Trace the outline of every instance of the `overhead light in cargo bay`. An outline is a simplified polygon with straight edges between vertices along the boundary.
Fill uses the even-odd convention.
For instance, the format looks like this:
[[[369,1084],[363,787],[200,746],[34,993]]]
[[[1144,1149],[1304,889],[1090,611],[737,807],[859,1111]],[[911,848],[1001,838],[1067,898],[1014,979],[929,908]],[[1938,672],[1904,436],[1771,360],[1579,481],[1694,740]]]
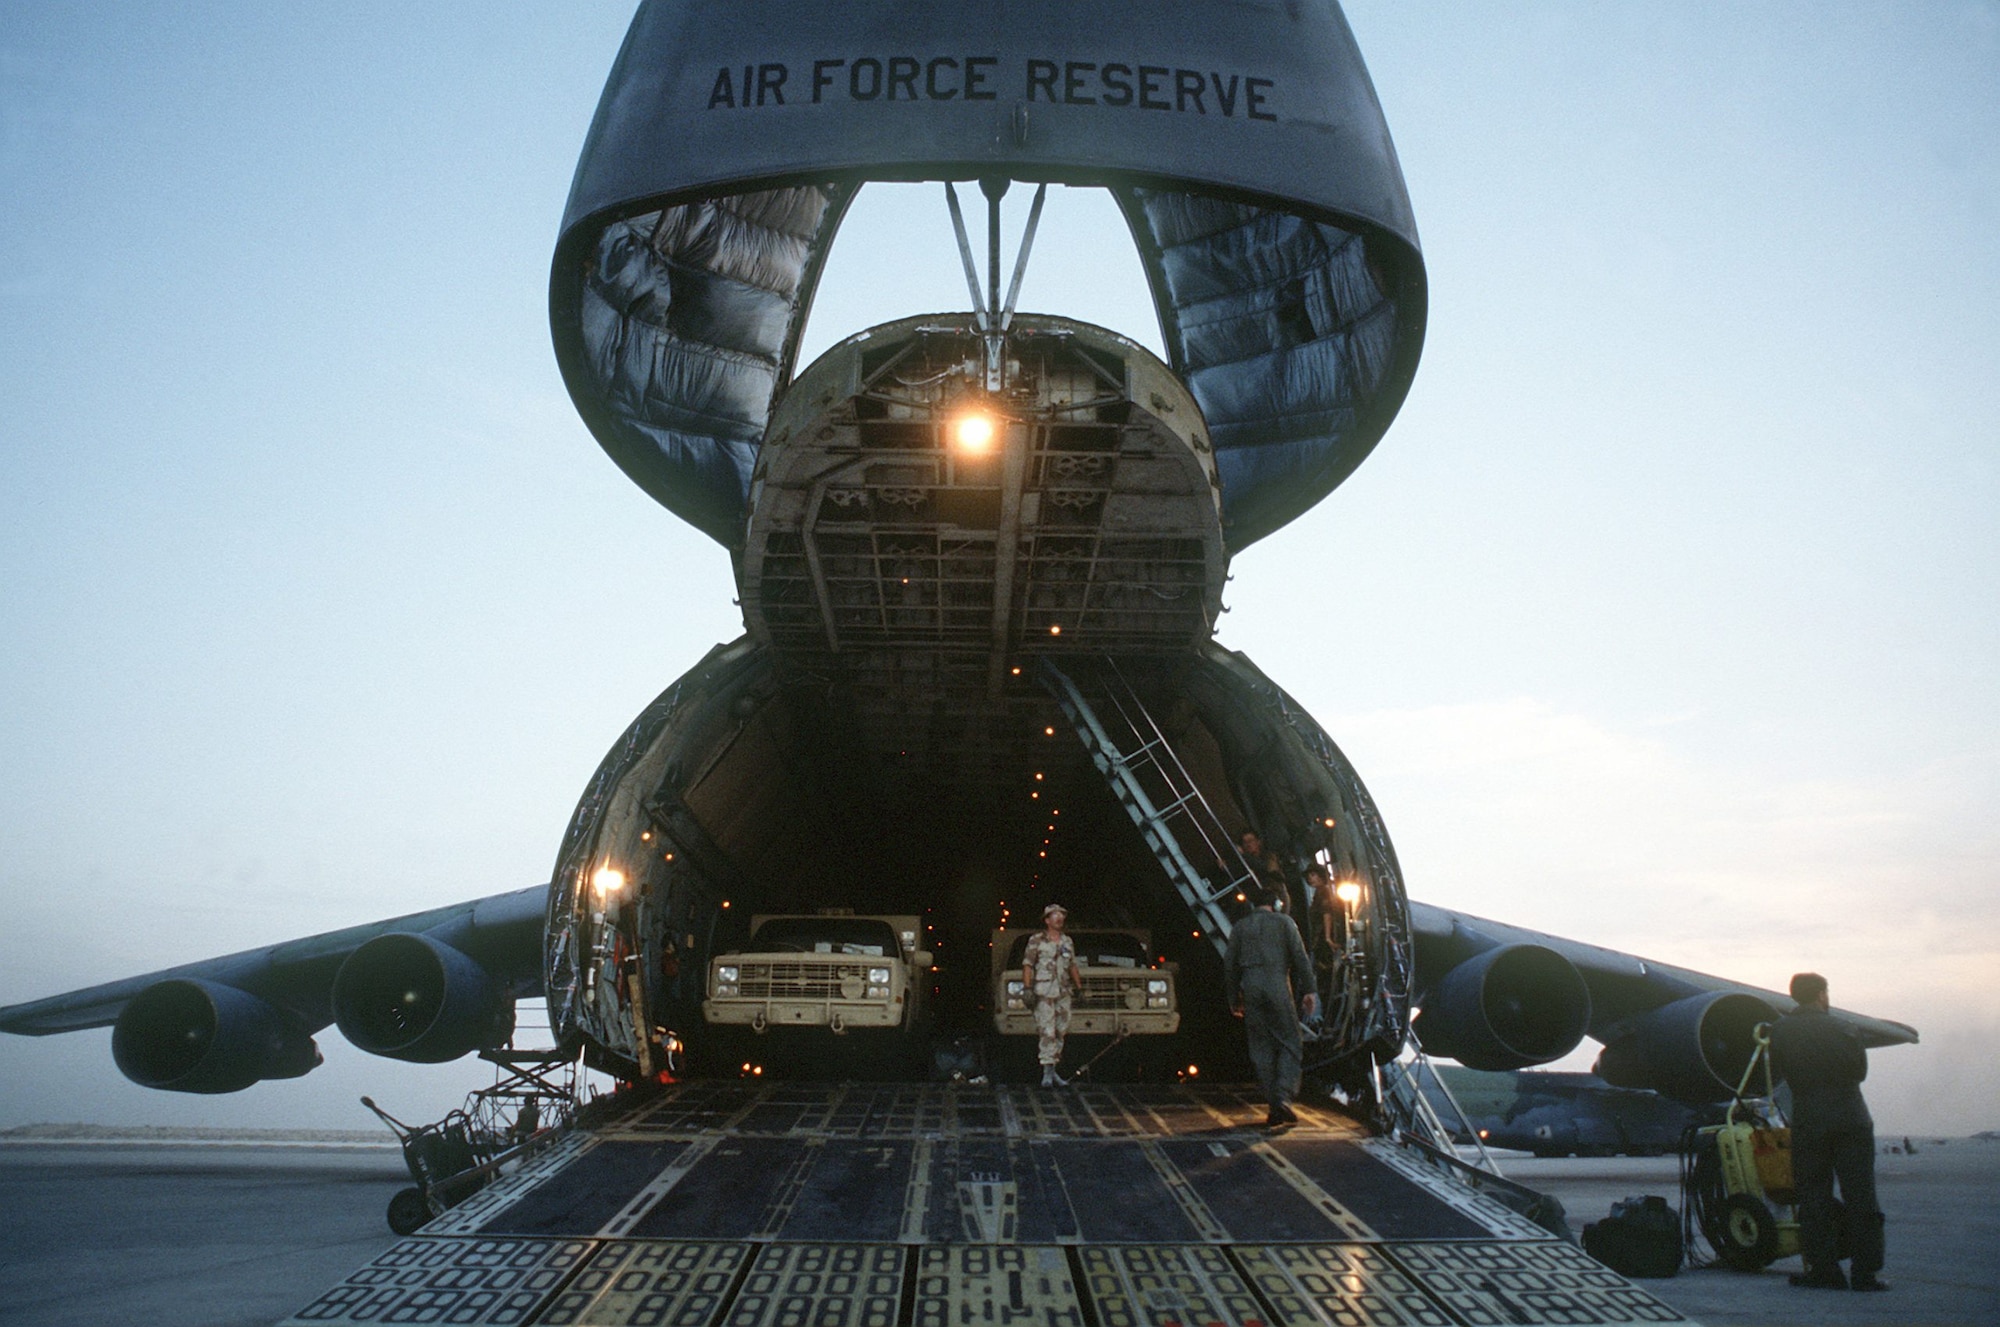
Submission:
[[[621,890],[627,881],[623,872],[613,867],[606,866],[598,869],[592,876],[592,885],[601,898],[605,898]]]
[[[952,437],[954,445],[962,452],[972,455],[984,454],[993,444],[997,432],[993,418],[983,412],[973,411],[959,417],[952,426]]]
[[[1337,885],[1335,889],[1336,896],[1342,903],[1351,907],[1359,902],[1362,891],[1359,882],[1355,880],[1344,880]]]

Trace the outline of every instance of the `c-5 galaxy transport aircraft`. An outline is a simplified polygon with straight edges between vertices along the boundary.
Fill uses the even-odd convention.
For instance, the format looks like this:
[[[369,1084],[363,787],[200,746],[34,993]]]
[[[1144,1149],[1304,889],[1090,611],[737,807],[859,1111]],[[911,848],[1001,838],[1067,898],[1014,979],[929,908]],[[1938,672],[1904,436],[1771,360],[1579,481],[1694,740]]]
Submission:
[[[1752,1027],[1790,1005],[1775,993],[1407,900],[1388,832],[1359,777],[1327,734],[1248,659],[1211,640],[1231,556],[1310,509],[1359,465],[1392,422],[1416,370],[1427,316],[1424,259],[1389,133],[1351,34],[1331,0],[1282,5],[1201,0],[737,5],[651,0],[639,9],[585,145],[552,263],[549,310],[558,361],[576,406],[608,454],[642,489],[728,550],[746,629],[669,687],[617,739],[570,817],[548,885],[158,972],[0,1010],[0,1029],[33,1036],[111,1025],[117,1066],[138,1084],[219,1093],[313,1069],[316,1034],[331,1023],[363,1050],[408,1061],[442,1062],[507,1040],[516,999],[543,996],[560,1041],[619,1078],[647,1077],[670,1030],[701,1072],[722,1066],[703,1001],[750,994],[721,955],[744,948],[752,915],[924,916],[933,987],[918,1038],[977,1030],[989,992],[987,936],[1060,896],[1080,924],[1148,930],[1177,978],[1180,1061],[1230,1065],[1241,1040],[1223,1004],[1218,949],[1270,863],[1237,847],[1253,828],[1291,879],[1316,859],[1337,879],[1347,956],[1324,974],[1330,1014],[1308,1057],[1327,1081],[1355,1085],[1416,1035],[1428,1052],[1494,1071],[1549,1062],[1595,1037],[1605,1080],[1698,1101],[1725,1095],[1746,1062]],[[855,191],[874,181],[937,181],[960,238],[972,305],[857,331],[808,367],[795,361],[818,275]],[[1111,330],[1014,310],[1027,241],[1010,272],[998,245],[999,209],[1051,183],[1108,189],[1124,212],[1157,303],[1165,361]],[[772,1012],[822,1023],[891,989],[858,953],[853,970],[814,981],[773,970],[761,976]],[[837,1067],[855,1075],[905,1052],[854,1020]],[[1843,1014],[1871,1046],[1916,1040],[1903,1025]]]

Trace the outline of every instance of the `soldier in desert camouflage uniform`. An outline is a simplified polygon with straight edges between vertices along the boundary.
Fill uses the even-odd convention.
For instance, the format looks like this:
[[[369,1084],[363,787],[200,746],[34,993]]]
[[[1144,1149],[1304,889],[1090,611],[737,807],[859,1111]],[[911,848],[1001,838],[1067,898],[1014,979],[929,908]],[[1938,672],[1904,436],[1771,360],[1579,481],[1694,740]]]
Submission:
[[[1081,988],[1082,980],[1073,942],[1064,932],[1067,911],[1059,904],[1049,904],[1043,911],[1044,931],[1030,937],[1023,951],[1023,987],[1033,998],[1033,1011],[1038,1034],[1038,1059],[1043,1069],[1041,1085],[1045,1087],[1065,1085],[1066,1081],[1057,1071],[1070,1021],[1072,994]]]

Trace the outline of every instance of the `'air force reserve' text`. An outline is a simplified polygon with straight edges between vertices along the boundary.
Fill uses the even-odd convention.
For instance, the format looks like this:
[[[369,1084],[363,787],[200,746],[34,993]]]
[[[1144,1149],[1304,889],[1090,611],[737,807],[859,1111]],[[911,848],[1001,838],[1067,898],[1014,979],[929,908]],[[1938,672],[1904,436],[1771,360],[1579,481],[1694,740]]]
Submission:
[[[1010,71],[994,56],[936,57],[891,56],[817,59],[807,67],[770,62],[718,70],[706,105],[709,111],[845,101],[997,101],[1003,96],[1028,102],[1105,106],[1274,121],[1279,117],[1270,110],[1274,80],[1240,74],[1154,65],[1030,59]]]

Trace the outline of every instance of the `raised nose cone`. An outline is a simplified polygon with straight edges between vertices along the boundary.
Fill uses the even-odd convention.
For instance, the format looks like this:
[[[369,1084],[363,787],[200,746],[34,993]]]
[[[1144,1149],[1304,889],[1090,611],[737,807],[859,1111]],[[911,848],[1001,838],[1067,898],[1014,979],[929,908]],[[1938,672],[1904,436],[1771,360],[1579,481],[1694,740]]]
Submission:
[[[1110,188],[1129,222],[1158,307],[1170,364],[1201,408],[1214,444],[1229,548],[1239,549],[1308,509],[1350,473],[1383,434],[1405,395],[1421,349],[1426,287],[1413,218],[1382,112],[1345,20],[1331,0],[1153,0],[1023,0],[1000,7],[862,0],[837,6],[788,0],[743,7],[706,0],[646,0],[612,72],[575,176],[551,275],[551,321],[559,362],[581,414],[612,458],[657,500],[727,545],[741,541],[753,471],[773,406],[787,386],[815,280],[847,204],[864,181],[1005,178]]]

